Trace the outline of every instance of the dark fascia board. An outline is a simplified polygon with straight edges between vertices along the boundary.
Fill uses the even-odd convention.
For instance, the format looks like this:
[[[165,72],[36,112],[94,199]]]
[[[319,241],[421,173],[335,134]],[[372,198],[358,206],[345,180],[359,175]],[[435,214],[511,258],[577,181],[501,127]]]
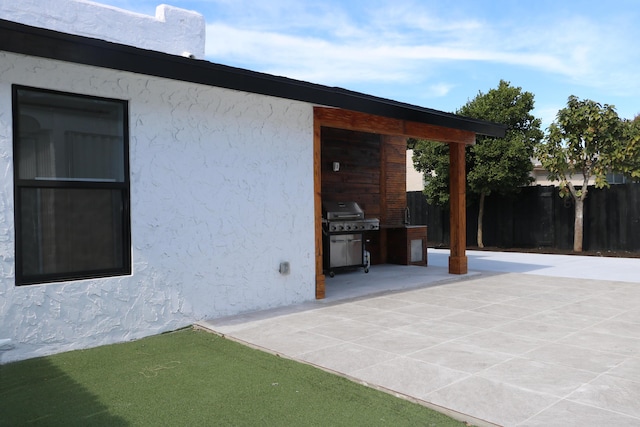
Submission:
[[[505,135],[506,127],[502,125],[417,106],[361,93],[248,70],[134,47],[30,26],[0,19],[0,50],[4,51],[129,72],[187,82],[306,102],[317,105],[340,108],[375,115],[468,131],[492,137],[501,137]]]

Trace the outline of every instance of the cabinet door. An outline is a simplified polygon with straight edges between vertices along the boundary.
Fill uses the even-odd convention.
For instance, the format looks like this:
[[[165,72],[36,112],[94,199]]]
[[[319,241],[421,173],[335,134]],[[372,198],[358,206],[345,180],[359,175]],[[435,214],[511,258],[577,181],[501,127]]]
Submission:
[[[334,235],[330,237],[330,268],[345,266],[347,259],[347,239],[350,235]]]
[[[347,241],[347,265],[359,265],[363,264],[363,247],[362,234],[355,234],[353,235],[348,235],[349,239]]]

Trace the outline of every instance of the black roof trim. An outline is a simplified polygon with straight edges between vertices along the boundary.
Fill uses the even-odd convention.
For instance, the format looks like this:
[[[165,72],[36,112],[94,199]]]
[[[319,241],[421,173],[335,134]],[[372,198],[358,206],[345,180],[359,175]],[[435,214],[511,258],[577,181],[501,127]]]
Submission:
[[[503,138],[506,130],[505,126],[399,102],[366,94],[248,70],[134,47],[30,26],[0,19],[0,50],[16,53],[141,74],[271,96],[350,110],[397,119],[406,120],[474,132],[478,134]]]

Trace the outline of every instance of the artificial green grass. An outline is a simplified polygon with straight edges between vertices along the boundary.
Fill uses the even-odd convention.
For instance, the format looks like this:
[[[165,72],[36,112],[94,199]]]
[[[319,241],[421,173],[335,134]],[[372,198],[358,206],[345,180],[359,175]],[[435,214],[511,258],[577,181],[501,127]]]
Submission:
[[[0,365],[0,426],[38,425],[55,426],[370,426],[460,426],[464,424],[422,406],[355,383],[312,367],[256,350],[203,331],[187,329],[136,341]]]

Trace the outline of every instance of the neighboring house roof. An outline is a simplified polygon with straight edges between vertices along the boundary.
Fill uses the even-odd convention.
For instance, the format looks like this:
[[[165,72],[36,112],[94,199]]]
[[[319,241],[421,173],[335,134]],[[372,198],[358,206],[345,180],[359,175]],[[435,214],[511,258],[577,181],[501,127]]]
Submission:
[[[209,62],[109,42],[30,26],[0,19],[0,50],[22,54],[112,69],[236,90],[294,100],[386,117],[457,129],[495,137],[504,137],[506,126],[469,118],[335,87],[331,87]]]

